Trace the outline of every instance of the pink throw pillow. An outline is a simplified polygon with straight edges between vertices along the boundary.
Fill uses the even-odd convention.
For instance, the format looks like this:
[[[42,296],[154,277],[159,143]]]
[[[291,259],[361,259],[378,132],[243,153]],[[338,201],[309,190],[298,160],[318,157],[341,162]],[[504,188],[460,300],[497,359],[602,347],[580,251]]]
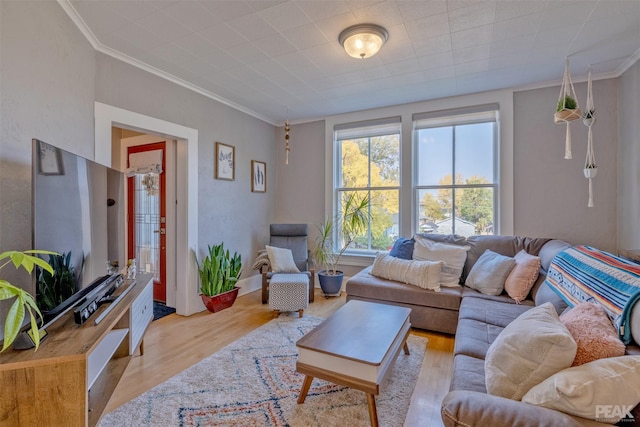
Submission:
[[[505,290],[511,298],[512,298],[518,303],[527,297],[538,276],[540,267],[540,258],[529,254],[522,250],[515,255],[516,266],[511,271],[505,282]]]
[[[603,307],[597,304],[587,302],[583,302],[566,311],[560,316],[560,320],[567,328],[573,337],[577,344],[577,352],[574,360],[572,366],[578,366],[598,359],[621,356],[625,355],[625,346],[618,336],[617,332]]]

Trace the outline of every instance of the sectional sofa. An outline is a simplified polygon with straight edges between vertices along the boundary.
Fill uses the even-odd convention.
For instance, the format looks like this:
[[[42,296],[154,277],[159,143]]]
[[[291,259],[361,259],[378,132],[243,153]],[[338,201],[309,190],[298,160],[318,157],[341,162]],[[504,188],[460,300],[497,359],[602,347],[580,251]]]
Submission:
[[[442,288],[437,292],[402,283],[373,276],[369,267],[352,277],[346,284],[347,300],[353,299],[404,306],[412,309],[411,320],[413,327],[452,334],[456,335],[450,392],[446,395],[442,403],[442,418],[445,426],[599,426],[607,424],[516,400],[492,395],[487,392],[485,361],[489,348],[503,330],[522,314],[545,303],[550,303],[559,315],[568,307],[565,301],[545,283],[546,275],[552,261],[556,255],[570,248],[570,244],[560,240],[511,236],[473,236],[466,239],[458,236],[429,234],[428,238],[438,242],[465,246],[469,248],[460,282],[464,284],[474,264],[487,249],[512,258],[521,250],[540,258],[540,274],[526,299],[518,303],[505,294],[494,296],[481,293],[464,285],[451,288]],[[631,326],[637,334],[640,330],[640,314],[631,316]],[[638,346],[630,345],[626,347],[626,354],[640,354]]]

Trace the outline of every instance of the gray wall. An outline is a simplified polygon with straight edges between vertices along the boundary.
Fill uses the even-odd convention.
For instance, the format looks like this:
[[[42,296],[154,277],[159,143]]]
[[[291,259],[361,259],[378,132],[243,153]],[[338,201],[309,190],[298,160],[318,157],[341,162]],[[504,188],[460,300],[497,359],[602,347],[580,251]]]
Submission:
[[[94,98],[95,52],[56,2],[11,2],[1,1],[0,6],[0,56],[0,251],[14,249],[31,249],[31,139],[36,138],[87,157],[93,157],[94,148],[93,107]],[[2,269],[2,278],[14,278],[17,283],[32,291],[30,281],[26,273],[12,274],[11,269]]]
[[[618,179],[618,249],[640,249],[640,243],[640,138],[640,61],[636,63],[619,78],[619,119],[620,125],[618,159],[619,164]]]
[[[564,160],[565,125],[555,124],[552,119],[560,87],[553,87],[514,93],[514,233],[520,235],[561,238],[575,244],[589,244],[608,251],[616,251],[617,134],[618,119],[617,108],[617,79],[609,79],[593,82],[594,99],[597,119],[592,128],[595,154],[598,167],[598,175],[593,181],[594,207],[588,208],[588,181],[583,174],[587,143],[587,128],[580,119],[571,123],[573,160]],[[586,105],[586,83],[574,85],[581,108]]]
[[[268,193],[250,193],[250,163],[252,159],[266,162],[269,168],[275,165],[275,130],[274,126],[95,51],[57,3],[49,1],[9,2],[0,0],[0,51],[2,55],[0,65],[1,117],[0,130],[0,250],[31,248],[31,138],[37,138],[91,159],[94,155],[94,105],[96,101],[197,129],[199,133],[199,206],[189,207],[198,210],[199,245],[201,253],[209,244],[225,241],[226,246],[241,253],[245,264],[244,277],[256,274],[249,269],[255,253],[268,237],[268,225],[275,213],[275,179],[268,184]],[[215,140],[236,146],[236,181],[214,180],[213,159]],[[4,268],[1,275],[32,291],[30,280],[25,273],[13,275]],[[4,318],[3,311],[0,306],[0,318]]]
[[[587,129],[580,120],[572,123],[573,160],[564,160],[565,126],[554,124],[553,119],[559,87],[554,87],[524,91],[514,93],[514,234],[527,236],[560,238],[576,244],[588,244],[610,251],[616,251],[617,173],[618,165],[617,154],[618,111],[617,78],[593,82],[594,96],[598,116],[593,131],[596,158],[599,169],[598,176],[593,181],[595,206],[588,209],[588,180],[582,175],[586,151]],[[298,221],[316,224],[322,221],[325,210],[323,195],[325,178],[325,131],[320,122],[292,126],[291,135],[293,151],[297,157],[284,167],[283,143],[277,146],[282,159],[278,158],[278,197],[276,217],[281,222]],[[580,105],[586,105],[586,83],[575,85]],[[283,129],[279,127],[277,141],[284,140]],[[635,171],[637,180],[637,168],[629,167]]]

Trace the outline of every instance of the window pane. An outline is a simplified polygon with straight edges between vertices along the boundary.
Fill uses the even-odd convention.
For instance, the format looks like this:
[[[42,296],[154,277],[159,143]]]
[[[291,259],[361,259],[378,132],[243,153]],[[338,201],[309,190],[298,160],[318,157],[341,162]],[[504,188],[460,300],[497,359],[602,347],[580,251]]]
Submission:
[[[424,190],[418,190],[418,211],[416,216],[418,219],[417,231],[421,233],[447,233],[439,229],[445,227],[451,216],[452,208],[452,189],[436,189]]]
[[[399,233],[399,190],[380,190],[378,191],[371,191],[371,245],[369,249],[374,250],[389,250]]]
[[[477,188],[470,188],[456,189],[455,192],[456,215],[455,220],[455,233],[464,236],[470,236],[476,234],[494,234],[493,228],[494,208],[494,189],[486,187],[479,187]]]
[[[390,135],[374,137],[371,138],[370,154],[371,158],[371,187],[392,186],[399,186],[400,167],[399,163],[400,149],[400,139],[398,134],[394,135]]]
[[[368,167],[369,160],[368,155],[368,138],[362,139],[340,141],[342,162],[341,165],[340,187],[355,188],[363,188],[369,186]]]
[[[494,123],[480,123],[478,124],[464,125],[455,127],[455,163],[456,177],[461,178],[462,182],[456,182],[456,184],[475,183],[494,183],[494,152],[493,154],[494,140],[493,131],[494,127]]]
[[[452,172],[453,138],[453,127],[443,127],[437,128],[424,129],[417,131],[418,144],[417,148],[418,158],[417,162],[418,176],[418,181],[417,185],[438,185],[442,183],[446,176],[451,177]]]

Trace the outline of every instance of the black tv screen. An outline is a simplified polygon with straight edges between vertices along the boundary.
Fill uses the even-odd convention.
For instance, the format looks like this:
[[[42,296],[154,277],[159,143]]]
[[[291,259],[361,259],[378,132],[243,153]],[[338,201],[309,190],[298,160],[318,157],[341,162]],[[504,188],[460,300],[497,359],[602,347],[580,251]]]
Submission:
[[[124,266],[125,256],[124,248],[125,232],[124,224],[125,212],[125,178],[123,173],[41,141],[33,139],[32,183],[33,189],[33,248],[53,251],[61,254],[55,256],[41,255],[55,270],[54,276],[42,271],[36,271],[36,301],[45,318],[45,324],[76,303],[99,281],[108,277],[107,263],[117,262],[120,266]]]

